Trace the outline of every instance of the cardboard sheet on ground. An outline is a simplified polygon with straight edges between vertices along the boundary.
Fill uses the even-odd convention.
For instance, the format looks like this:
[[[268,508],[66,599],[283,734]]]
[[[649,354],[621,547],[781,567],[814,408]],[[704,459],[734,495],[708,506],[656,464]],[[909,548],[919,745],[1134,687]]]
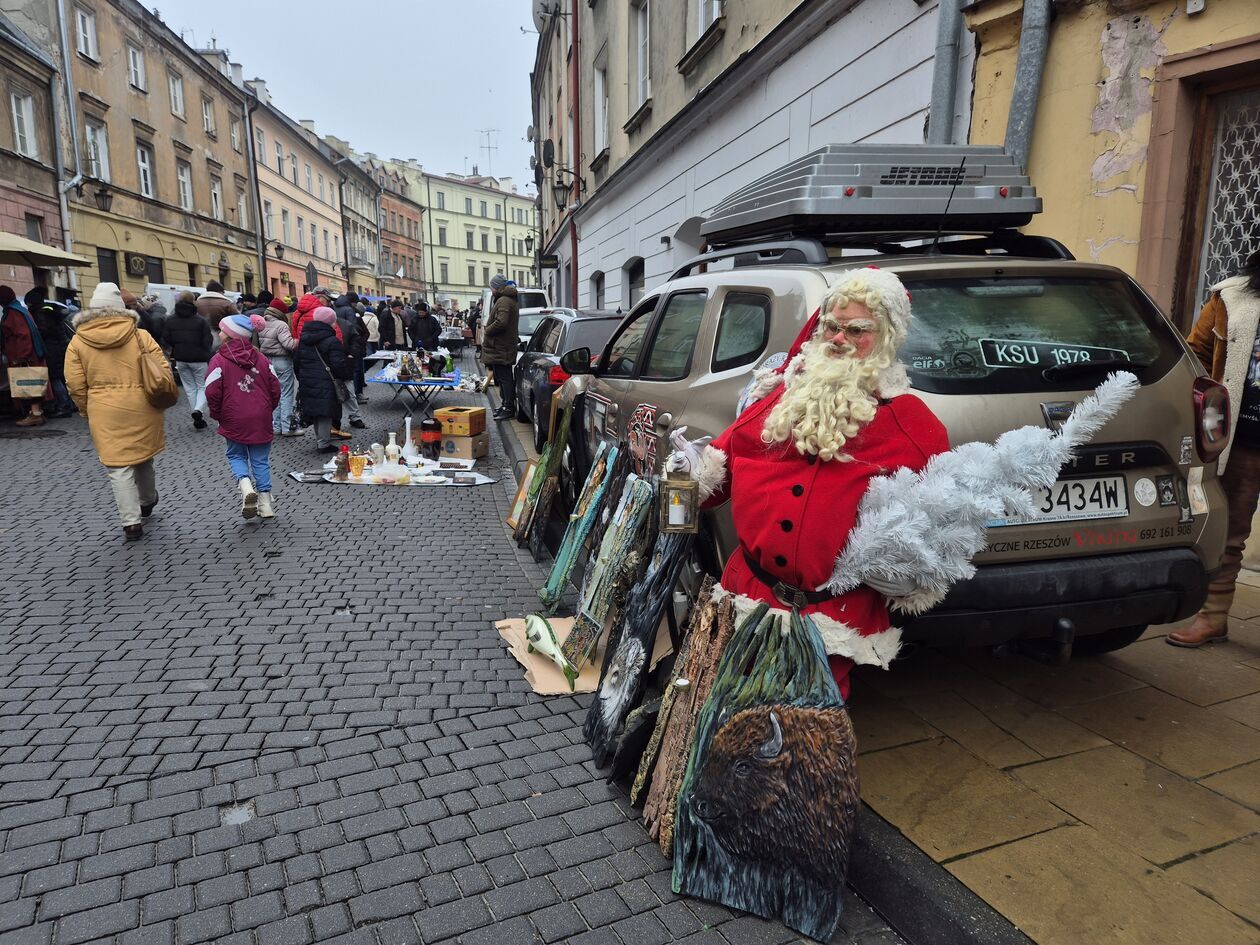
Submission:
[[[494,622],[494,627],[508,644],[511,654],[526,669],[525,678],[536,694],[543,695],[565,695],[594,692],[597,688],[606,644],[607,628],[600,638],[590,661],[582,667],[573,690],[570,690],[564,675],[554,662],[537,652],[529,653],[525,633],[525,622],[522,617]],[[657,632],[650,664],[653,670],[661,660],[673,652],[666,620],[662,620]],[[557,617],[548,619],[562,645],[574,625],[574,617]]]

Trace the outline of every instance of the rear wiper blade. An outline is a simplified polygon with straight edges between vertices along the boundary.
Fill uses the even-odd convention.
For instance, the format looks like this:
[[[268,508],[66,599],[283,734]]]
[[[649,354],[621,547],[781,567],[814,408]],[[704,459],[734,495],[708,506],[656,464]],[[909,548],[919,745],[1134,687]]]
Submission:
[[[1150,366],[1148,362],[1137,362],[1122,358],[1113,358],[1094,361],[1089,361],[1055,365],[1045,369],[1042,373],[1043,378],[1052,381],[1079,374],[1085,374],[1103,370],[1122,369],[1140,371]]]

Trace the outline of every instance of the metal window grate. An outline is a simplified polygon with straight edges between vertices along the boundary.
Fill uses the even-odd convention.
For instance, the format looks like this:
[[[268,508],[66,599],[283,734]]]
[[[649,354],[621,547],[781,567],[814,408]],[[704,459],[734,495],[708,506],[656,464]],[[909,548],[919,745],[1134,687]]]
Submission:
[[[1206,221],[1201,256],[1198,295],[1201,302],[1206,301],[1212,285],[1239,272],[1246,257],[1260,246],[1260,95],[1259,88],[1221,96]]]
[[[882,174],[879,181],[880,185],[948,185],[979,182],[983,176],[983,169],[974,171],[970,168],[961,169],[957,166],[946,166],[894,165],[886,173]]]

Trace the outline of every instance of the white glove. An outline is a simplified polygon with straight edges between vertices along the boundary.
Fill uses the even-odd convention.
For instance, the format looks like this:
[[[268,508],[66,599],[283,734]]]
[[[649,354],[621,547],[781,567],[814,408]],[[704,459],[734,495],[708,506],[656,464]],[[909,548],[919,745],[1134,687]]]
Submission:
[[[688,441],[685,436],[687,426],[682,426],[670,433],[670,440],[675,449],[668,457],[665,464],[665,472],[670,473],[681,473],[693,477],[700,464],[701,455],[705,446],[712,440],[712,436],[705,436],[693,441]]]
[[[915,590],[917,586],[911,578],[890,578],[879,575],[867,575],[863,578],[863,582],[886,598],[900,598],[908,595]]]

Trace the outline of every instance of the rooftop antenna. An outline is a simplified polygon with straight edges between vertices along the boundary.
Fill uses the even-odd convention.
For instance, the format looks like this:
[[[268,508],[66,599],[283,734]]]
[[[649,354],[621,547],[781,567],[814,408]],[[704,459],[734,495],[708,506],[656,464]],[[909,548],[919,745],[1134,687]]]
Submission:
[[[956,188],[962,179],[965,168],[966,155],[964,155],[958,167],[945,208],[941,215],[937,230],[929,251],[929,255],[939,255],[939,243]]]
[[[479,150],[483,150],[487,152],[487,176],[493,176],[492,169],[492,152],[498,150],[498,146],[490,144],[490,138],[491,134],[497,134],[500,129],[478,129],[477,133],[486,135],[486,144],[479,146]]]

